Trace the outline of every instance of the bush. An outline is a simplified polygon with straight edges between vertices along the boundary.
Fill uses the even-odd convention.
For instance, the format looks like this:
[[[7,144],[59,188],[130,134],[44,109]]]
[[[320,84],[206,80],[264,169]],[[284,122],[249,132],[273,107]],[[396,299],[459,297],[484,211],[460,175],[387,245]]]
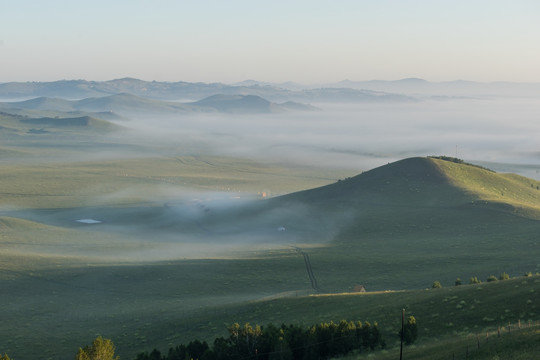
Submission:
[[[459,286],[462,285],[462,281],[459,277],[457,278],[456,278],[455,282],[455,286]]]
[[[439,281],[435,281],[434,283],[433,281],[432,288],[442,288],[442,286],[440,282]]]
[[[504,272],[500,274],[499,279],[500,280],[506,280],[510,279],[510,276],[506,273]]]
[[[497,277],[496,277],[493,275],[492,275],[487,278],[487,282],[494,282],[498,280]]]
[[[472,277],[471,277],[469,281],[469,284],[479,284],[483,281],[479,280],[476,276]]]

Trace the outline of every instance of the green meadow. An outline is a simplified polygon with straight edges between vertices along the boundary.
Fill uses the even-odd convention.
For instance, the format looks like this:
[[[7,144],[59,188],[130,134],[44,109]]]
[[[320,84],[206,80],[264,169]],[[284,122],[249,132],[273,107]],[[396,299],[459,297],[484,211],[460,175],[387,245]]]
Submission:
[[[293,323],[308,326],[324,321],[356,320],[378,322],[389,347],[375,355],[379,358],[396,358],[401,309],[418,319],[419,341],[407,350],[412,358],[440,359],[432,353],[459,354],[470,341],[512,323],[538,322],[540,281],[538,253],[540,226],[540,182],[515,175],[495,173],[475,166],[432,158],[410,158],[365,172],[267,162],[207,154],[186,154],[183,150],[139,143],[117,143],[117,138],[72,126],[42,127],[47,133],[36,133],[34,122],[21,122],[19,117],[0,114],[0,274],[1,304],[0,351],[15,359],[71,359],[79,348],[100,335],[113,340],[122,359],[134,359],[137,353],[157,348],[164,352],[170,347],[198,339],[210,341],[225,334],[230,323],[270,324]],[[523,351],[523,337],[535,355],[538,332],[533,329],[501,336],[501,343],[479,348],[470,358],[506,358]],[[513,279],[486,283],[488,277],[506,272]],[[312,286],[303,254],[308,254],[317,289]],[[365,286],[367,293],[352,293],[357,284]],[[467,285],[473,275],[482,280],[483,284]],[[443,289],[430,289],[434,281],[440,281]],[[82,219],[97,219],[97,224],[76,222]],[[459,276],[464,285],[453,286]],[[96,157],[88,156],[84,151],[95,151]]]

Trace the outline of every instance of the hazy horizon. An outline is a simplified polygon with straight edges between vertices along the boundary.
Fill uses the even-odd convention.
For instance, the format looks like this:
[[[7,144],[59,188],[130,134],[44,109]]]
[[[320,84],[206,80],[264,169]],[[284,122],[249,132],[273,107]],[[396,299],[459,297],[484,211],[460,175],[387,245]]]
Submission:
[[[331,3],[320,1],[307,1],[260,3],[243,0],[198,2],[177,1],[139,2],[116,1],[112,3],[101,0],[87,3],[56,0],[45,2],[8,0],[3,2],[1,8],[4,18],[0,25],[0,65],[5,70],[0,76],[0,83],[15,81],[51,81],[63,79],[85,79],[98,81],[131,77],[147,80],[233,83],[253,79],[257,81],[279,83],[289,81],[306,84],[338,82],[347,79],[358,81],[420,78],[436,82],[457,80],[480,81],[540,82],[540,46],[535,36],[540,32],[540,3],[528,0],[513,1],[459,1],[444,3],[419,0],[405,2],[389,1],[368,2],[346,1]]]

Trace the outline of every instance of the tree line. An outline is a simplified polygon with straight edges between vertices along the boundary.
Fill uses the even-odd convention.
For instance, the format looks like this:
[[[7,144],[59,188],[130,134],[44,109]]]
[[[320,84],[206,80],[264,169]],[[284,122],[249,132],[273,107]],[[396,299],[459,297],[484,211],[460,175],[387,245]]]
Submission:
[[[237,323],[231,325],[228,329],[229,336],[216,338],[211,346],[204,341],[195,340],[185,345],[183,344],[170,349],[166,355],[155,349],[151,353],[146,352],[138,354],[136,360],[183,360],[198,359],[202,360],[249,359],[265,360],[282,359],[327,359],[348,354],[352,352],[361,352],[384,348],[386,345],[378,326],[377,322],[356,322],[343,320],[338,323],[322,323],[306,328],[295,324],[276,326],[272,324],[263,327],[258,325],[252,326],[248,323],[242,326]]]
[[[385,349],[386,343],[382,336],[377,322],[357,322],[342,320],[338,323],[331,322],[305,327],[293,324],[277,326],[270,324],[264,327],[258,325],[252,326],[248,323],[241,326],[236,322],[228,328],[229,337],[216,337],[211,347],[206,341],[194,340],[169,349],[167,354],[162,354],[159,350],[155,349],[150,352],[142,352],[137,355],[136,360],[242,360],[255,359],[259,360],[316,359],[326,359],[343,356],[352,353],[360,353],[377,349]],[[91,344],[79,349],[75,356],[75,360],[120,360],[115,354],[115,347],[112,341],[99,336]],[[408,346],[417,339],[417,326],[415,317],[411,315],[398,334]],[[11,360],[8,355],[0,355],[0,360]]]

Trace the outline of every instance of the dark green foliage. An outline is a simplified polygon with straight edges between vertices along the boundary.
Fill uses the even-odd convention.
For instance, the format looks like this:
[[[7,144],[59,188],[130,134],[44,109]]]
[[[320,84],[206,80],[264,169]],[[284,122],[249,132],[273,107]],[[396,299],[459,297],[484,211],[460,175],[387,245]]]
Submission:
[[[440,282],[438,281],[434,281],[432,285],[432,288],[442,288],[442,286]]]
[[[83,348],[79,348],[74,360],[118,360],[119,356],[114,357],[115,347],[113,343],[110,339],[105,339],[100,336],[94,340],[91,346],[86,346]]]
[[[197,340],[192,341],[186,346],[182,345],[169,349],[168,356],[161,356],[160,352],[155,349],[149,354],[145,352],[138,355],[136,360],[182,360],[199,359],[203,360],[252,359],[270,360],[275,359],[325,359],[345,355],[354,351],[358,352],[386,347],[377,323],[365,323],[342,320],[337,325],[333,322],[320,324],[307,328],[296,325],[282,325],[278,327],[271,324],[266,327],[252,326],[248,323],[241,327],[238,323],[229,326],[229,338],[215,338],[212,349],[204,342]]]
[[[418,333],[417,323],[415,318],[413,317],[415,316],[410,316],[407,321],[404,325],[403,330],[403,339],[406,345],[411,345],[417,339]],[[402,333],[400,329],[399,335],[402,336]]]
[[[470,278],[469,283],[470,284],[479,284],[483,281],[479,280],[476,276],[474,276]]]
[[[506,280],[510,279],[510,276],[506,273],[504,272],[500,274],[499,279],[500,280]]]
[[[455,282],[455,286],[459,286],[462,285],[462,281],[459,277],[457,278],[456,278]]]
[[[496,277],[493,275],[492,275],[487,278],[487,282],[493,282],[498,280],[497,277]]]

